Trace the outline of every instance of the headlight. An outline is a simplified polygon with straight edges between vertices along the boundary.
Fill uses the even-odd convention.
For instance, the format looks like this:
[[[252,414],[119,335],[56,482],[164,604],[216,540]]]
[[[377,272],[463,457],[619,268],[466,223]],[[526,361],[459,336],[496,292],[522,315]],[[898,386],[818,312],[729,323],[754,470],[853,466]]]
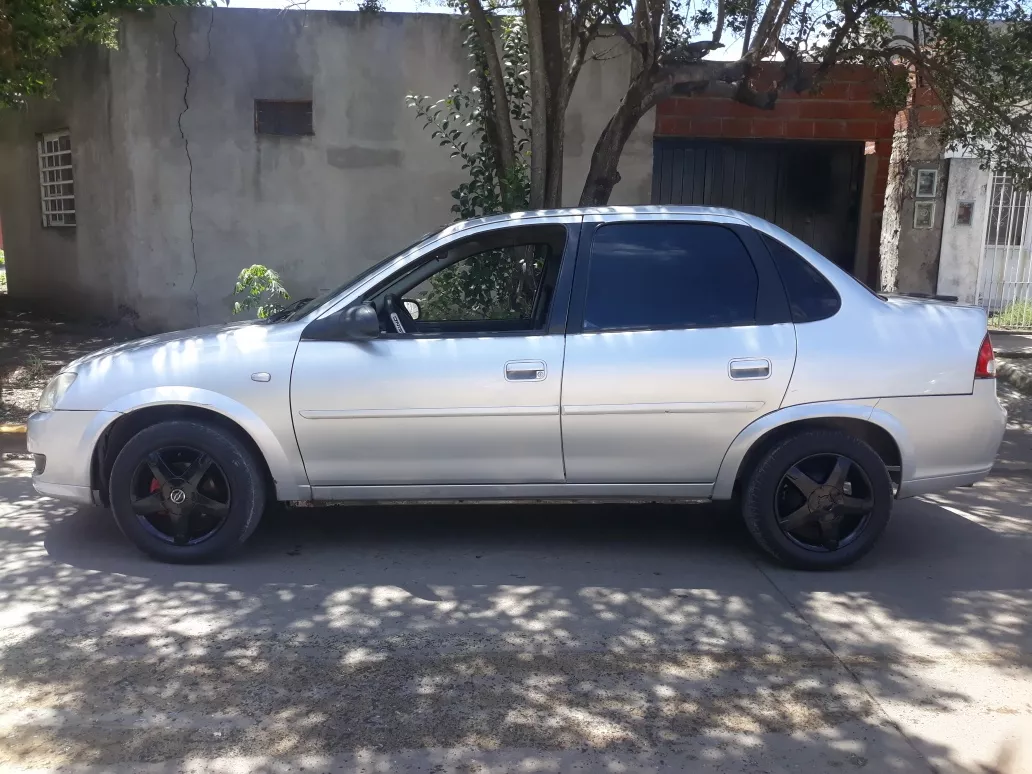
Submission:
[[[62,372],[50,380],[40,396],[38,407],[38,411],[45,412],[54,410],[61,399],[75,380],[78,375],[74,372]]]

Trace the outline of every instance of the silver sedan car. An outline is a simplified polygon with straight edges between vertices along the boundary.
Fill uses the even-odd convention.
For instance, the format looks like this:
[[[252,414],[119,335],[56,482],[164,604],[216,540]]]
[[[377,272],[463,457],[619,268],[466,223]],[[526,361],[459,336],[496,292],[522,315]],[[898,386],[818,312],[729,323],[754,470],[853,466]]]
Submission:
[[[142,550],[163,561],[196,562],[222,557],[248,540],[270,500],[314,502],[581,500],[681,501],[738,499],[748,529],[763,549],[796,568],[833,568],[854,561],[871,549],[886,526],[894,499],[975,483],[989,472],[1002,439],[1006,416],[997,399],[994,358],[984,310],[941,300],[878,296],[802,242],[764,220],[732,211],[704,208],[644,207],[529,212],[457,223],[435,232],[333,291],[262,321],[216,326],[150,337],[97,352],[71,364],[48,385],[29,423],[28,445],[35,458],[34,486],[42,494],[110,507],[124,534]]]

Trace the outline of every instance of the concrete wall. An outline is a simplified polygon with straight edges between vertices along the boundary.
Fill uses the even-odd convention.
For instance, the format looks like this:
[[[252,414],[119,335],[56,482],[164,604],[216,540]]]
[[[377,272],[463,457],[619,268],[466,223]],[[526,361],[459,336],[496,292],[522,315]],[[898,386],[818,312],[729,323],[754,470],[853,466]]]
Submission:
[[[980,169],[978,159],[957,157],[949,160],[949,179],[944,209],[944,219],[936,293],[955,295],[964,303],[975,303],[979,269],[986,226],[986,209],[988,205],[990,172]],[[963,201],[975,202],[971,225],[965,226],[956,225],[957,204]]]
[[[54,305],[73,312],[95,309],[116,310],[124,294],[127,249],[126,232],[119,226],[127,218],[131,201],[131,185],[124,149],[127,139],[122,118],[124,99],[118,87],[119,74],[110,72],[110,52],[93,49],[72,54],[62,65],[60,100],[35,103],[26,110],[4,114],[0,124],[0,217],[3,221],[8,288],[10,296],[53,299]],[[68,127],[73,129],[76,200],[83,213],[77,228],[42,228],[36,134]],[[100,72],[110,77],[96,78]]]
[[[163,10],[124,17],[117,51],[86,49],[65,59],[58,68],[58,99],[0,117],[0,217],[4,223],[10,295],[73,312],[132,318],[144,329],[180,327],[228,318],[232,286],[239,268],[259,262],[278,269],[297,297],[330,288],[433,228],[452,220],[450,191],[464,178],[457,164],[422,129],[404,99],[411,92],[444,97],[454,83],[465,82],[469,69],[456,16],[427,14],[363,14],[347,12],[289,12],[223,8]],[[581,74],[567,119],[565,200],[576,203],[594,142],[626,87],[629,61],[589,62]],[[41,228],[36,134],[66,127],[71,130],[78,225],[73,229]],[[255,135],[253,101],[257,99],[313,99],[314,137]],[[646,117],[629,143],[612,203],[647,203],[651,184],[651,116]]]
[[[928,130],[921,128],[911,140],[909,162],[905,168],[900,207],[900,227],[898,237],[898,291],[903,292],[935,293],[939,274],[939,256],[943,230],[949,161],[942,158],[942,147],[936,130]],[[932,200],[916,197],[915,188],[918,170],[938,170],[938,182],[935,203],[934,221],[931,228],[915,228],[913,223],[916,202]]]

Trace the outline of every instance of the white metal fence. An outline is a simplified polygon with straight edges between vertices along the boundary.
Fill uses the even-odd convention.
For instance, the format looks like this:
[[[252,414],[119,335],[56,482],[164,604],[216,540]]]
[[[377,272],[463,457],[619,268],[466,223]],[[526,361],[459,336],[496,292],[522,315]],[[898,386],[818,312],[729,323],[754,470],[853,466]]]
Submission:
[[[979,272],[977,302],[989,312],[991,327],[1022,329],[1032,329],[1032,221],[1029,216],[1030,202],[1030,190],[1015,187],[1012,177],[997,173],[992,176],[990,196],[986,216],[983,250]]]

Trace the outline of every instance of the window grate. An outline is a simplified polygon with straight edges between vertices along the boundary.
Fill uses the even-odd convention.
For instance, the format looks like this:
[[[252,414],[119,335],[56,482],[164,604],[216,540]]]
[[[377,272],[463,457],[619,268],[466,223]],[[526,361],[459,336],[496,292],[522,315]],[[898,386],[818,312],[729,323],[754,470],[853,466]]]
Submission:
[[[993,177],[989,216],[986,238],[986,244],[992,246],[1019,246],[1023,243],[1029,204],[1029,191],[1016,185],[1013,177],[1005,173],[996,173]]]
[[[255,100],[255,130],[257,134],[263,134],[287,136],[310,136],[314,134],[311,100],[260,100]]]
[[[38,155],[41,191],[42,223],[43,227],[64,227],[76,225],[76,216],[70,135],[67,130],[43,135],[38,142]]]

